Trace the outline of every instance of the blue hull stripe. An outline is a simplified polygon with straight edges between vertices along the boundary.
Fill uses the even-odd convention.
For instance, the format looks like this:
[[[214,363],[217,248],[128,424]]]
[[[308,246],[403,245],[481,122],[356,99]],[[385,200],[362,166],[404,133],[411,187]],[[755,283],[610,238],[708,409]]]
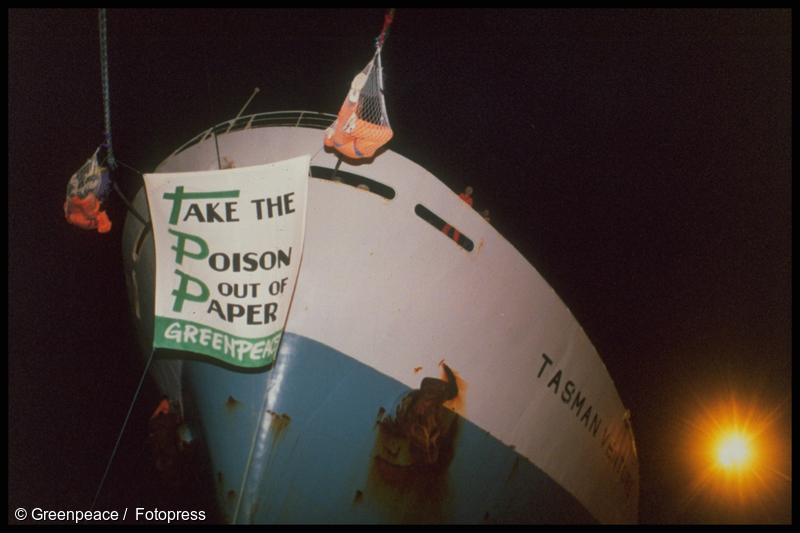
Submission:
[[[389,441],[377,420],[392,414],[410,389],[405,385],[325,345],[287,332],[274,369],[258,374],[236,373],[207,363],[188,361],[184,364],[183,383],[185,411],[195,434],[201,435],[208,452],[221,508],[228,521],[264,523],[590,523],[596,521],[571,494],[524,457],[469,421],[448,412],[450,430],[439,439],[441,449],[437,464],[392,464],[395,441]],[[266,387],[270,387],[270,401],[250,455]],[[250,465],[243,492],[242,481],[249,460]]]

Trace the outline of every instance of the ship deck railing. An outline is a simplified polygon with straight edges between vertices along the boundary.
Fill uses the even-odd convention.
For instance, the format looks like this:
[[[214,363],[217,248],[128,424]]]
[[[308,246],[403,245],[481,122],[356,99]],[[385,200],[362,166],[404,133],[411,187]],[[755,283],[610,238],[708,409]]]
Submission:
[[[299,127],[324,130],[338,117],[332,114],[309,111],[282,111],[280,112],[268,112],[234,118],[210,128],[192,139],[176,150],[172,155],[174,156],[197,144],[210,138],[215,135],[219,136],[228,133],[243,130],[266,127]]]

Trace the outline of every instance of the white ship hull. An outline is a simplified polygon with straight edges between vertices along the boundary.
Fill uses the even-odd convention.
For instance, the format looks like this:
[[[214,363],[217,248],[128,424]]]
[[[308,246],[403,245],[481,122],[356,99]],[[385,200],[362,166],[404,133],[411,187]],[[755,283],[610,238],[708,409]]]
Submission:
[[[239,168],[311,155],[305,242],[299,276],[277,361],[269,370],[248,373],[192,357],[153,361],[153,373],[163,391],[177,404],[207,450],[221,508],[227,520],[239,522],[573,522],[632,523],[637,521],[638,462],[626,411],[602,361],[569,310],[533,267],[478,214],[427,171],[390,150],[368,163],[340,165],[345,184],[318,177],[330,177],[338,157],[322,149],[322,130],[333,117],[316,114],[287,113],[249,116],[216,128],[220,159]],[[386,433],[383,424],[425,377],[445,379],[445,364],[458,376],[458,396],[447,403],[434,461],[420,461],[406,444]],[[141,339],[148,357],[153,343],[155,263],[153,239],[135,217],[127,217],[124,246],[129,290]],[[214,136],[207,135],[169,157],[155,172],[186,172],[218,168]],[[457,242],[435,225],[441,219],[465,236]],[[149,213],[143,191],[133,202],[141,213]],[[260,417],[265,396],[269,416]],[[251,235],[253,246],[269,246]],[[361,182],[370,186],[369,192],[355,187]]]

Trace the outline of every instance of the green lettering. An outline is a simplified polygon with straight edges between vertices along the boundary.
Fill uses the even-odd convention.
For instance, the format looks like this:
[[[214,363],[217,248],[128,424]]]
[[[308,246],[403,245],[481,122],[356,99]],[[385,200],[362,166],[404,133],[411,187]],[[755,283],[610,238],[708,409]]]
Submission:
[[[175,273],[181,278],[178,288],[172,291],[172,295],[176,297],[173,307],[173,311],[178,312],[182,311],[183,301],[204,302],[210,297],[210,292],[207,286],[200,280],[182,272],[176,268]],[[190,281],[198,285],[200,289],[200,294],[190,294],[188,291],[188,285]]]
[[[189,234],[177,231],[172,229],[168,229],[169,233],[178,237],[177,245],[170,248],[176,252],[175,263],[181,265],[184,256],[197,260],[203,260],[209,255],[209,248],[207,244],[202,238]],[[187,251],[185,246],[187,239],[195,243],[199,246],[199,251],[193,253]]]

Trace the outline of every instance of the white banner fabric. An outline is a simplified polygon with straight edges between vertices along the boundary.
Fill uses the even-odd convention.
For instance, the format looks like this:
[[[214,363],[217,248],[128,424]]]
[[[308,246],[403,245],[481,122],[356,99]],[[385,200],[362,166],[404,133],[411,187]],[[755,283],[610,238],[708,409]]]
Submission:
[[[156,291],[154,347],[202,354],[238,367],[257,368],[271,364],[276,357],[297,280],[304,242],[310,156],[260,166],[198,172],[148,174],[144,176],[156,248]]]

